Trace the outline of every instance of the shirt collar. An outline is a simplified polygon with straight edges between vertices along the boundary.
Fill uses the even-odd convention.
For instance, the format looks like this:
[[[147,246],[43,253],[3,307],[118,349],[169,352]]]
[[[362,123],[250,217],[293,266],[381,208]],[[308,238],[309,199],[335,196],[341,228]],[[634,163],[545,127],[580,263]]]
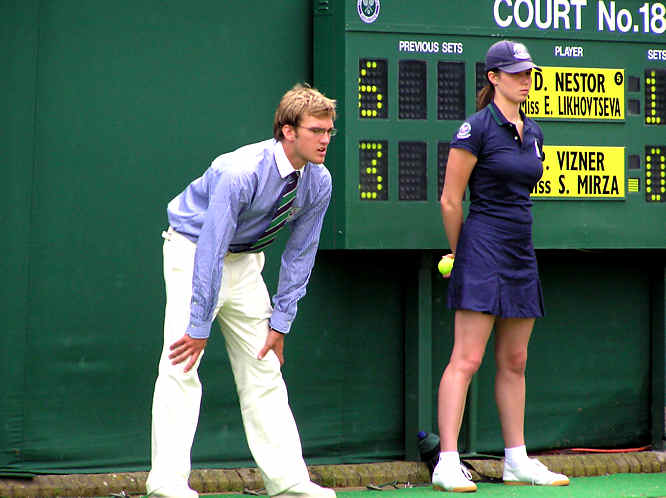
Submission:
[[[494,119],[499,126],[504,126],[510,123],[504,116],[496,105],[491,101],[488,105],[489,110]],[[519,109],[519,113],[523,122],[526,123],[526,117],[522,109]]]
[[[279,173],[280,173],[281,178],[285,178],[295,171],[296,171],[287,157],[281,142],[277,140],[274,150],[274,155]]]

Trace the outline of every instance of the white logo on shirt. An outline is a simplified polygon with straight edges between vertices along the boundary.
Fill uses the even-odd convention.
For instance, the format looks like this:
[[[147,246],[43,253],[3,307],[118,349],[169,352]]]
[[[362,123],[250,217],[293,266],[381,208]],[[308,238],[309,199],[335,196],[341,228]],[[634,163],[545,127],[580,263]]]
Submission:
[[[457,138],[460,139],[465,139],[470,137],[471,135],[471,126],[468,122],[464,122],[460,127],[457,134]]]

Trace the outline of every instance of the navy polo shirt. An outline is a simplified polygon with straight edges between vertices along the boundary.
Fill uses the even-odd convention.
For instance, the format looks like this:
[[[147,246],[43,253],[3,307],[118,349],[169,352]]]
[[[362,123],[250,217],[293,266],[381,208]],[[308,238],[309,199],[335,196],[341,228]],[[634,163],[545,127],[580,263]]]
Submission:
[[[530,194],[543,172],[543,134],[538,124],[519,111],[524,123],[522,141],[514,124],[507,120],[493,102],[470,117],[461,126],[451,142],[450,147],[468,150],[478,159],[468,182],[471,203],[469,213],[483,214],[515,222],[528,224],[532,223]]]

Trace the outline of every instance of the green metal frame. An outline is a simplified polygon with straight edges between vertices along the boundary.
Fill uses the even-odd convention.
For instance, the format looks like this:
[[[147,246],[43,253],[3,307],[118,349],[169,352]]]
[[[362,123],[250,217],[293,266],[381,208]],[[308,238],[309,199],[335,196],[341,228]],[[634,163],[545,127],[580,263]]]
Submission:
[[[414,460],[419,458],[416,442],[416,431],[421,430],[432,431],[436,425],[433,416],[432,336],[433,332],[432,319],[432,271],[434,260],[430,254],[424,253],[419,257],[413,259],[418,262],[418,266],[413,273],[416,277],[407,288],[405,335],[404,401],[405,425],[405,449],[407,458]]]
[[[666,360],[666,265],[662,272],[655,272],[652,282],[651,309],[651,340],[652,344],[651,353],[651,422],[652,444],[653,448],[663,450],[666,437],[665,419],[666,415],[666,368],[665,364]]]

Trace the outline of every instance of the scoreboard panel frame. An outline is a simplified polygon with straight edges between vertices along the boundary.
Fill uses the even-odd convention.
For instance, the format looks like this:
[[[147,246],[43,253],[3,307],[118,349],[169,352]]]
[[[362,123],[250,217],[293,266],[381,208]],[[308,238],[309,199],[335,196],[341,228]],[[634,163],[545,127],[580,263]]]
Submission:
[[[462,7],[446,22],[417,25],[419,15],[395,0],[382,0],[380,13],[372,24],[359,21],[354,1],[329,0],[327,10],[315,9],[314,85],[339,102],[339,115],[336,125],[340,132],[330,146],[326,164],[333,173],[334,193],[322,236],[321,248],[362,249],[446,249],[439,205],[443,176],[445,148],[464,119],[456,106],[450,114],[442,113],[438,105],[447,92],[441,92],[441,65],[463,65],[464,85],[452,93],[464,94],[464,117],[476,112],[474,102],[486,49],[496,40],[507,38],[525,43],[537,64],[555,70],[568,67],[576,71],[620,73],[622,117],[534,118],[544,130],[545,146],[577,147],[603,155],[612,148],[623,147],[622,164],[615,162],[611,172],[586,172],[590,180],[573,171],[559,171],[550,184],[550,196],[534,191],[534,244],[539,249],[666,248],[666,194],[649,195],[647,188],[662,189],[659,153],[648,178],[647,151],[657,148],[666,151],[666,125],[646,122],[656,93],[649,87],[666,84],[666,61],[649,61],[646,55],[664,36],[605,33],[586,31],[558,32],[523,29],[500,29],[489,21],[485,27],[475,21],[452,27],[456,18],[474,18],[473,7]],[[374,93],[361,91],[363,62],[380,61],[386,66],[386,87],[381,101],[385,117],[361,115]],[[363,144],[380,143],[385,147],[384,174],[373,173],[373,164],[362,164]],[[555,179],[563,175],[580,175],[569,184],[582,190],[564,195]],[[401,64],[412,79],[425,72],[425,80],[414,83],[401,80]],[[665,75],[658,85],[650,85],[650,70]],[[548,168],[567,168],[554,160],[557,154],[546,159]],[[426,96],[403,93],[414,86],[425,90]],[[409,153],[399,154],[408,144],[422,144]],[[445,8],[438,2],[423,2],[434,10]],[[417,108],[420,101],[426,103],[425,115]],[[577,55],[569,57],[557,56],[557,52]],[[393,22],[381,23],[383,14]],[[425,157],[425,166],[419,165],[420,157]]]

